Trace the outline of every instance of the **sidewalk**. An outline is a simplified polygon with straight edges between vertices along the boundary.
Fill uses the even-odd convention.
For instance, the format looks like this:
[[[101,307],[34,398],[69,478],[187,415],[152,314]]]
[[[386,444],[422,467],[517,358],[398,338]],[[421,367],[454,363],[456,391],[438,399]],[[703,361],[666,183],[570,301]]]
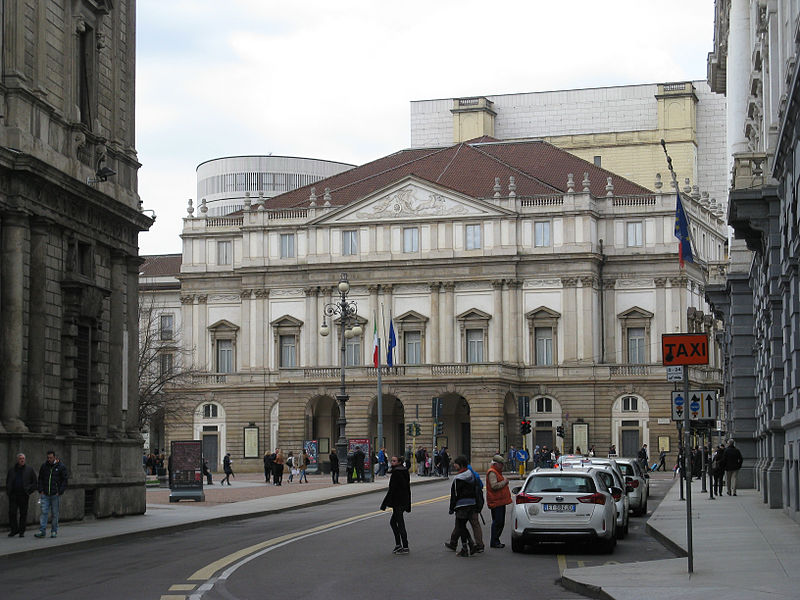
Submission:
[[[662,599],[697,599],[724,598],[728,600],[796,600],[800,595],[800,526],[778,510],[767,508],[756,489],[739,490],[736,497],[724,495],[714,500],[701,493],[701,481],[692,482],[693,574],[688,575],[688,558],[681,558],[595,567],[567,569],[562,574],[563,584],[569,589],[590,597],[621,600]],[[648,531],[678,552],[686,556],[686,503],[679,499],[679,482],[677,481],[647,523]]]
[[[329,475],[309,475],[309,484],[287,483],[285,475],[281,487],[264,484],[263,474],[247,473],[237,476],[231,486],[220,486],[218,482],[204,488],[205,502],[182,501],[175,503],[169,503],[169,490],[164,488],[147,488],[146,514],[119,518],[89,519],[59,523],[59,537],[40,539],[33,537],[38,531],[38,524],[28,524],[24,538],[9,538],[6,531],[0,532],[0,557],[48,553],[71,550],[76,548],[115,542],[121,537],[130,538],[199,527],[208,524],[261,516],[293,509],[327,503],[343,498],[384,490],[388,487],[388,476],[369,483],[332,485]],[[411,476],[412,485],[442,481],[442,478]]]

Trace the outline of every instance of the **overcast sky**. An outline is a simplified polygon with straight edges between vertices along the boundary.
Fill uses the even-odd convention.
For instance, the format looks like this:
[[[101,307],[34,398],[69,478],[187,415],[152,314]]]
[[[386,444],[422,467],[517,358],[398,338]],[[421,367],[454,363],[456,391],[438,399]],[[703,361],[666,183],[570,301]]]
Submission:
[[[410,101],[415,100],[700,79],[706,78],[706,58],[713,45],[714,0],[479,0],[301,0],[139,0],[137,26],[137,147],[140,163],[139,190],[145,209],[154,209],[158,217],[151,231],[140,235],[141,254],[180,253],[180,234],[188,198],[196,199],[196,165],[208,159],[232,155],[269,154],[309,157],[360,164],[410,146]]]

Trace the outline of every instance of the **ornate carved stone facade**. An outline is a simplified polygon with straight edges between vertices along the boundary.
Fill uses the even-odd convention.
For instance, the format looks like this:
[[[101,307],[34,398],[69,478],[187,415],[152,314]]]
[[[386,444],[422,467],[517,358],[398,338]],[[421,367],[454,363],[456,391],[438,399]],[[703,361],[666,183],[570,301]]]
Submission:
[[[134,147],[134,1],[63,1],[43,3],[23,0],[4,5],[1,84],[3,120],[0,130],[0,240],[2,244],[0,316],[0,358],[4,366],[0,379],[0,457],[8,467],[17,451],[25,452],[35,469],[45,460],[45,450],[54,449],[70,471],[70,484],[60,507],[63,520],[141,513],[146,509],[141,459],[142,442],[137,423],[138,234],[153,222],[141,212],[136,187],[137,162]],[[7,520],[6,494],[0,494],[0,522]]]

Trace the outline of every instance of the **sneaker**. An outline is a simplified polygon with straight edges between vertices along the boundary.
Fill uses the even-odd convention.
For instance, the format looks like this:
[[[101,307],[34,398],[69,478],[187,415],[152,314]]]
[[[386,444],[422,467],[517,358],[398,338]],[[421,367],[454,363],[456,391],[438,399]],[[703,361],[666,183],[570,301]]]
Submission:
[[[397,554],[402,550],[402,546],[398,545],[396,546],[395,546],[392,552],[393,554]]]
[[[396,553],[399,555],[407,555],[410,553],[408,548],[406,547],[407,548],[402,548]]]
[[[50,537],[52,538],[56,538],[58,534],[56,533],[58,532],[52,531]]]
[[[452,551],[457,551],[457,545],[449,542],[445,542],[444,545],[446,548]]]
[[[33,536],[37,538],[42,538],[46,537],[46,533],[44,531],[40,531]]]
[[[470,557],[471,555],[470,551],[466,548],[462,548],[457,554],[458,557]]]
[[[505,544],[501,543],[496,543],[498,544],[492,544],[491,547],[501,549],[505,547]]]
[[[484,553],[484,547],[483,545],[479,546],[476,545],[470,548],[471,555],[472,554]]]

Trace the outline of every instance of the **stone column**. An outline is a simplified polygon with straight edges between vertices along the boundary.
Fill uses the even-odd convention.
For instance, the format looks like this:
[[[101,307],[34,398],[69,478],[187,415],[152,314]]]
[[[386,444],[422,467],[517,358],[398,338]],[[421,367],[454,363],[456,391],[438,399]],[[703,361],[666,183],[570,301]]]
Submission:
[[[491,282],[492,290],[492,318],[489,324],[490,332],[490,345],[489,352],[486,358],[489,361],[502,362],[508,360],[508,346],[510,342],[504,331],[504,315],[507,309],[508,303],[507,290],[503,290],[503,280],[495,280]]]
[[[252,294],[252,290],[248,289],[241,289],[240,294],[241,326],[241,353],[238,358],[239,370],[251,370],[253,353],[252,352],[253,338],[252,323],[255,319],[251,312],[250,298]]]
[[[455,323],[454,300],[454,294],[455,282],[444,282],[445,296],[444,323],[444,329],[445,333],[443,337],[444,359],[444,363],[453,363],[455,354]]]
[[[319,330],[318,320],[319,314],[317,307],[318,287],[307,288],[305,292],[308,300],[306,304],[307,313],[307,317],[306,321],[308,325],[306,329],[307,347],[307,351],[301,359],[302,365],[309,366],[318,366],[317,353],[319,342]]]
[[[124,313],[125,309],[124,296],[126,289],[126,257],[124,253],[117,251],[111,251],[111,288],[109,322],[110,327],[109,336],[109,376],[108,399],[108,413],[107,417],[109,433],[112,437],[118,436],[123,430],[123,391],[123,370],[126,363],[124,356]],[[148,335],[158,335],[160,327],[151,320],[160,318],[152,304],[145,309],[150,313],[145,324],[153,330]]]
[[[369,322],[363,336],[364,346],[370,346],[363,349],[366,351],[372,352],[372,329],[373,323],[376,319],[380,322],[380,311],[378,299],[378,295],[380,286],[376,284],[371,284],[367,286],[369,294],[367,310],[368,314],[364,315]],[[364,364],[371,364],[370,359]],[[378,330],[380,335],[380,324]]]
[[[747,117],[747,103],[749,95],[749,82],[752,47],[750,41],[751,30],[750,21],[750,0],[730,0],[728,46],[726,69],[727,129],[728,158],[732,161],[732,154],[748,151],[747,142],[745,135],[745,121]]]
[[[255,351],[253,364],[263,370],[267,370],[268,360],[268,350],[269,344],[267,334],[267,329],[269,325],[268,318],[268,300],[269,290],[263,289],[256,289],[251,304],[254,314],[251,318],[252,326],[255,332]]]
[[[509,290],[511,297],[511,314],[509,326],[511,345],[510,359],[513,364],[517,365],[521,363],[523,359],[522,340],[522,302],[521,293],[522,281],[513,280],[509,282]]]
[[[582,331],[577,329],[577,301],[576,303],[577,281],[577,277],[561,277],[563,296],[562,314],[564,323],[573,323],[575,328],[572,333],[565,331],[563,336],[564,362],[574,364],[577,360],[578,339],[582,335]]]
[[[50,222],[44,219],[34,219],[31,224],[30,287],[28,342],[27,397],[27,406],[23,407],[22,413],[25,417],[26,424],[31,431],[41,432],[45,426],[44,411],[44,384],[46,344],[47,301],[46,290],[47,249]]]
[[[127,374],[127,403],[123,402],[122,408],[127,410],[125,426],[128,436],[132,438],[140,438],[138,423],[139,400],[138,395],[138,330],[138,280],[140,268],[143,260],[138,257],[129,257],[127,264],[126,296],[127,346],[128,351],[126,368]],[[115,328],[115,323],[111,323],[111,328]],[[123,327],[122,322],[116,326]]]
[[[213,356],[209,355],[207,321],[208,314],[207,307],[208,296],[204,294],[196,295],[197,305],[195,309],[198,317],[197,330],[197,356],[200,357],[200,364],[206,367],[208,371],[214,372],[216,369],[216,362]],[[262,339],[267,340],[266,336]]]
[[[27,246],[28,217],[21,213],[5,213],[2,218],[2,257],[0,269],[3,279],[0,288],[0,344],[2,344],[3,388],[2,424],[0,430],[4,425],[6,431],[16,433],[29,431],[22,420],[23,363],[25,343],[23,325],[25,299],[24,294],[24,258]]]
[[[592,345],[594,336],[592,314],[591,310],[592,304],[593,276],[583,276],[579,278],[579,286],[577,290],[576,304],[576,328],[578,332],[577,355],[578,364],[585,364],[593,358]]]
[[[604,294],[604,315],[605,359],[606,363],[615,364],[622,362],[627,362],[627,358],[621,357],[617,348],[616,341],[616,332],[618,326],[616,312],[616,297],[615,290],[616,280],[607,278],[603,282],[603,288],[600,292]]]
[[[423,357],[423,361],[434,364],[441,362],[440,345],[440,321],[439,312],[440,292],[439,294],[440,285],[438,282],[430,283],[430,317],[429,332],[430,338],[426,344],[426,351],[427,357]]]
[[[655,326],[651,331],[650,341],[651,347],[650,357],[652,362],[660,362],[661,340],[661,334],[669,333],[668,325],[669,317],[667,309],[666,277],[657,278],[654,281],[656,292]]]
[[[393,307],[393,286],[390,284],[381,285],[381,290],[383,293],[383,303],[387,318]],[[385,337],[381,329],[380,322],[379,325],[379,331],[381,334],[381,338]],[[380,312],[379,311],[378,316],[379,322],[382,318]],[[388,336],[388,330],[385,335]]]
[[[329,366],[340,366],[340,354],[337,341],[339,334],[333,316],[328,321],[330,332],[326,339],[325,348],[325,364]],[[326,303],[331,304],[338,293],[337,287],[328,287],[326,290]]]

